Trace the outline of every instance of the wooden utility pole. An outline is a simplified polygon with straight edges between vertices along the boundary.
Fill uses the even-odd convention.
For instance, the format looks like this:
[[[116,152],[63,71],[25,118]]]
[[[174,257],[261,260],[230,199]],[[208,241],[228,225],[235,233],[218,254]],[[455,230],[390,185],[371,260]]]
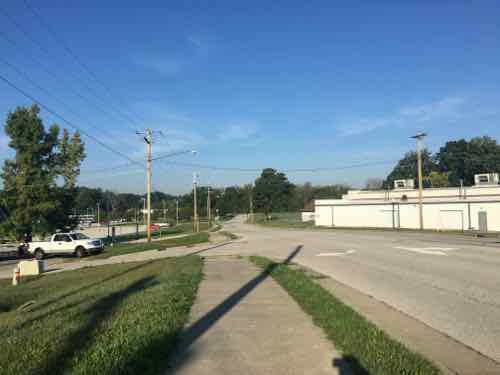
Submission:
[[[253,185],[250,185],[249,192],[249,206],[250,218],[249,222],[252,224],[254,224],[254,220],[253,203]]]
[[[193,175],[193,184],[194,212],[194,228],[195,232],[199,232],[199,224],[197,208],[197,175],[195,172]]]
[[[146,212],[145,214],[147,230],[147,242],[151,242],[151,200],[152,170],[152,130],[148,128],[142,133],[136,132],[142,135],[146,145],[146,153],[145,157],[146,161],[146,195],[145,206]]]
[[[176,200],[176,227],[179,223],[179,202],[180,201]]]
[[[419,215],[419,226],[420,230],[424,230],[423,209],[423,182],[422,159],[422,148],[421,143],[422,139],[427,135],[423,133],[419,133],[411,138],[416,139],[417,158],[418,178],[418,187],[419,191],[418,193]]]
[[[207,212],[208,226],[210,229],[211,225],[211,208],[210,191],[210,186],[208,186],[207,195]]]

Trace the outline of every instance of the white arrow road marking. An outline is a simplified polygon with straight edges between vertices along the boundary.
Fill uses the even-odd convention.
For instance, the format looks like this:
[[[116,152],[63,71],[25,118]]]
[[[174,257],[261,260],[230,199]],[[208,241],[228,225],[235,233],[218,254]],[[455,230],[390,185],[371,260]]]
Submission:
[[[396,249],[399,249],[418,253],[432,255],[447,256],[447,254],[443,251],[456,250],[455,248],[439,248],[433,247],[419,248],[407,247],[397,246]]]
[[[338,252],[320,253],[315,256],[341,256],[354,253],[357,252],[354,250],[347,250],[349,251],[342,252]]]

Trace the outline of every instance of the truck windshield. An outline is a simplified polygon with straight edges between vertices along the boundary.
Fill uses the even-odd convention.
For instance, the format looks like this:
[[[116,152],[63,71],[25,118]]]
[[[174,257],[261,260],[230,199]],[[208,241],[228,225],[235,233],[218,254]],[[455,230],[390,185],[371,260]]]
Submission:
[[[70,235],[73,240],[81,240],[88,239],[89,237],[81,233],[74,233]]]

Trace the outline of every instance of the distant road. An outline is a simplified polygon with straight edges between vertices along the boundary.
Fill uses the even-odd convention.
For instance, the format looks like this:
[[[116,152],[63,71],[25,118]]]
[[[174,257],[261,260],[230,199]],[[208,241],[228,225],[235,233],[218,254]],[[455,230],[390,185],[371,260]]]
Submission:
[[[284,259],[297,245],[303,245],[302,250],[294,260],[391,305],[396,308],[496,360],[500,362],[500,244],[498,239],[476,239],[472,237],[427,233],[352,230],[303,230],[271,229],[243,224],[242,217],[225,225],[225,229],[244,236],[244,242],[226,247],[222,251],[231,251],[243,254],[260,254]]]

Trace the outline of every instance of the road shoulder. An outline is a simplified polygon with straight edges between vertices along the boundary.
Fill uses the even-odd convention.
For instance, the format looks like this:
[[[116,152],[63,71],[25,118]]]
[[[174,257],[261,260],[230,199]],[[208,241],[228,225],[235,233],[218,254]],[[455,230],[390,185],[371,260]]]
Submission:
[[[295,265],[295,269],[300,270],[307,273],[319,284],[357,312],[376,325],[394,339],[402,343],[411,350],[421,354],[435,364],[445,374],[495,374],[500,373],[500,364],[488,357],[444,334],[398,310],[387,304],[357,290],[339,282],[325,275],[320,274],[305,267]]]

